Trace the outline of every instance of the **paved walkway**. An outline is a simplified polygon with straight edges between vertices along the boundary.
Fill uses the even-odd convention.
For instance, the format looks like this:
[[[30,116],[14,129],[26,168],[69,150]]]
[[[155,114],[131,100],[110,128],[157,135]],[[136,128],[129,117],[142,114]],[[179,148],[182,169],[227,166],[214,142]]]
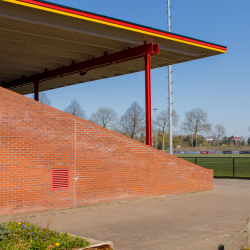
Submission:
[[[37,222],[44,227],[50,216],[53,218],[50,228],[55,230],[68,232],[90,238],[106,241],[113,241],[116,250],[127,250],[134,249],[151,250],[155,249],[160,250],[196,250],[204,249],[208,250],[212,249],[216,250],[220,243],[224,243],[238,230],[242,227],[250,216],[250,180],[215,179],[215,189],[211,191],[196,193],[153,198],[140,199],[124,202],[119,202],[66,210],[42,213],[36,213],[23,216],[17,216],[11,218],[17,221],[27,220],[31,222]],[[225,249],[238,249],[244,242],[246,237],[245,235],[231,247]],[[4,218],[0,218],[0,222],[8,221],[10,218]],[[229,243],[231,244],[238,237],[234,237]],[[241,229],[243,235],[245,229]]]

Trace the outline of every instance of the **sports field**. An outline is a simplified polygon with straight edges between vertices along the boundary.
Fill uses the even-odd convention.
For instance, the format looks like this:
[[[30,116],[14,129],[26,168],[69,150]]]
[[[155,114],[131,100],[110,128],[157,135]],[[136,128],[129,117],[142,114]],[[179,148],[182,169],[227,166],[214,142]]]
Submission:
[[[195,163],[195,157],[196,159],[196,164],[205,168],[212,169],[214,170],[214,176],[217,177],[225,177],[246,178],[250,178],[250,156],[248,155],[192,155],[186,156],[188,155],[174,155],[190,162]]]
[[[250,158],[250,154],[217,154],[219,155],[211,154],[174,154],[174,156],[181,157],[230,157],[228,158],[237,157],[243,157]]]

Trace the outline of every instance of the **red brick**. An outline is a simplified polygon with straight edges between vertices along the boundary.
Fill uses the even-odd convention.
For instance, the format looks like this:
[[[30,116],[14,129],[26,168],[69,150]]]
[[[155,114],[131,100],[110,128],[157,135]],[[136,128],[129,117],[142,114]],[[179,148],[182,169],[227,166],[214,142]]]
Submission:
[[[0,87],[0,98],[1,102],[0,111],[0,175],[1,179],[0,186],[0,215],[66,208],[98,202],[105,202],[139,197],[154,196],[209,190],[213,189],[213,172],[170,155],[111,131],[38,102]],[[52,190],[51,170],[60,168],[68,168],[70,181],[69,189]]]

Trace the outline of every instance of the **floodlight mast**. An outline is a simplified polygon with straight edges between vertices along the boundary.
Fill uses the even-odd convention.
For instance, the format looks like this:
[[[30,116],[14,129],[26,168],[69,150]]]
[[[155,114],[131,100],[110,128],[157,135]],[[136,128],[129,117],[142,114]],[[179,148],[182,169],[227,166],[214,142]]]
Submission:
[[[172,88],[171,65],[169,65],[168,68],[168,91],[169,111],[168,109],[169,113],[169,154],[173,155],[172,138]],[[171,32],[171,28],[170,17],[171,19],[170,12],[170,0],[167,0],[168,10],[168,32]]]

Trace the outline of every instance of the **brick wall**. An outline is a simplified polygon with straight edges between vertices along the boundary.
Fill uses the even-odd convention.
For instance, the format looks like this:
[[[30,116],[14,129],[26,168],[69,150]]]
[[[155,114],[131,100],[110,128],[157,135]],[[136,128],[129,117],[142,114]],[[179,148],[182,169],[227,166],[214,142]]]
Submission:
[[[0,88],[0,175],[1,179],[0,186],[0,215],[66,208],[86,204],[111,201],[138,197],[157,196],[207,190],[213,189],[213,172],[172,156],[116,133],[70,115],[43,104],[37,102],[8,90]],[[65,169],[69,169],[69,189],[52,190],[52,169]]]

